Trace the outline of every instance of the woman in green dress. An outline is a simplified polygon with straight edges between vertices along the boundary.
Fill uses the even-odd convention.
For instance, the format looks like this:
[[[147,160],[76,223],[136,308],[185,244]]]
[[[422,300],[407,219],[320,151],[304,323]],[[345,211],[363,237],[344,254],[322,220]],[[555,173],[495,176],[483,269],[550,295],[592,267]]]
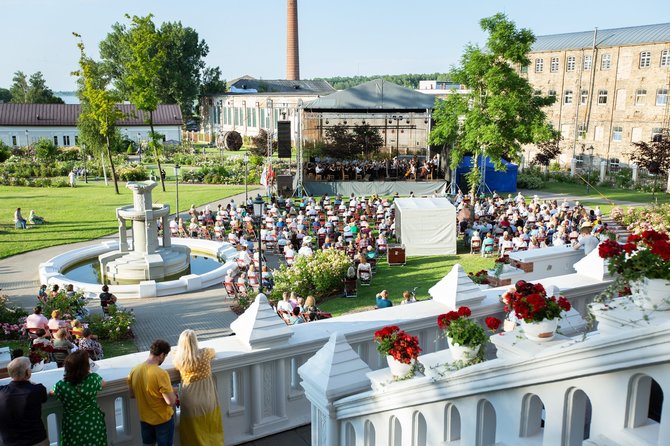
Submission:
[[[211,369],[211,362],[215,356],[215,351],[211,348],[199,349],[196,335],[193,330],[186,330],[181,333],[178,343],[177,351],[173,364],[180,373],[182,382],[179,396],[181,404],[180,425],[179,432],[182,445],[195,446],[219,446],[224,444],[224,436],[220,406],[217,397],[217,391]]]
[[[80,350],[68,355],[64,363],[64,378],[56,383],[52,393],[63,403],[63,418],[60,435],[60,446],[79,446],[83,445],[92,446],[107,446],[107,436],[104,415],[97,403],[97,394],[105,384],[100,375],[90,372],[89,356],[86,351]]]

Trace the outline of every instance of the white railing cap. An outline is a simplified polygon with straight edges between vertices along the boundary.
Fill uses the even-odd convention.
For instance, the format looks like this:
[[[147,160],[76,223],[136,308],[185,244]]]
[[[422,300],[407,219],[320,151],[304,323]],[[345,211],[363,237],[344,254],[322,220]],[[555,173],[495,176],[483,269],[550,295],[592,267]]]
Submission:
[[[455,309],[462,305],[474,305],[479,303],[485,298],[485,294],[478,285],[474,283],[464,270],[460,264],[455,264],[450,272],[428,291],[435,301],[445,304],[450,308]]]
[[[251,348],[262,348],[285,343],[294,333],[286,324],[275,312],[269,304],[267,298],[264,294],[259,293],[254,301],[246,311],[233,322],[231,323],[230,328],[235,332],[237,337]]]

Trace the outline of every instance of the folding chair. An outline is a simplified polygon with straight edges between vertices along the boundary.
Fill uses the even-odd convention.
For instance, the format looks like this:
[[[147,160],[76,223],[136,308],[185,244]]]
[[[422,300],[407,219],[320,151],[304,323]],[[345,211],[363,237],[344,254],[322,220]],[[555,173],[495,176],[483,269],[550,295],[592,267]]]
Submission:
[[[471,246],[470,254],[476,254],[480,253],[481,249],[481,243],[482,243],[481,239],[472,239],[471,241],[470,248]]]
[[[344,297],[357,297],[357,280],[354,278],[348,279],[350,278],[346,278],[343,280],[344,286]]]
[[[371,272],[365,271],[361,271],[359,277],[359,281],[360,279],[361,286],[370,286],[371,282],[371,276],[372,276]]]
[[[237,298],[238,294],[237,292],[237,288],[234,282],[230,281],[227,281],[223,283],[223,284],[228,298],[233,299]]]

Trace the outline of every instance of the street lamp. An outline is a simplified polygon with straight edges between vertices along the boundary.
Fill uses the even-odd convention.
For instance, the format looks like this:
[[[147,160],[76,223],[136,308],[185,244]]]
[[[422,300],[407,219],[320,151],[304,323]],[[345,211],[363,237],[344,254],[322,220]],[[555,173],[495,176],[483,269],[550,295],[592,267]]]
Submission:
[[[178,221],[179,217],[179,192],[178,188],[179,182],[179,170],[181,166],[179,164],[175,164],[174,167],[175,172],[176,190],[176,205],[175,220]]]
[[[139,156],[139,163],[141,164],[142,145],[141,140],[141,135],[138,131],[138,144],[139,148],[137,152]]]
[[[82,152],[84,164],[84,172],[85,182],[87,185],[87,160],[88,156],[86,152],[86,148],[85,144],[82,144]]]
[[[25,130],[26,140],[26,147],[29,147],[30,146],[29,137],[29,130],[27,129]]]
[[[248,201],[248,163],[249,159],[248,152],[245,152],[243,158],[244,163],[245,167],[245,208],[246,208]]]
[[[258,270],[260,279],[259,282],[259,293],[263,293],[263,286],[262,267],[263,255],[262,246],[261,229],[264,216],[264,211],[265,203],[262,197],[258,193],[253,202],[253,215],[254,219],[258,226]]]
[[[589,160],[589,165],[586,183],[586,193],[588,194],[590,191],[590,176],[592,171],[593,159],[593,154],[595,149],[591,144],[591,146],[585,149],[583,145],[582,148],[582,154],[584,154],[584,150],[590,151]]]

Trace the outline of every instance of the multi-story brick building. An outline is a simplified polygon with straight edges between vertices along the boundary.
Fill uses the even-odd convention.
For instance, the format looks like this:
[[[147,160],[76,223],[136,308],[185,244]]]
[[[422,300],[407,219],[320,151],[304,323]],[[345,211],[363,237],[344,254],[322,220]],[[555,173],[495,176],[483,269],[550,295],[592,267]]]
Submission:
[[[519,68],[538,92],[556,96],[556,102],[546,110],[549,119],[562,136],[560,144],[563,149],[560,162],[567,165],[573,157],[589,163],[599,159],[609,160],[612,166],[629,160],[633,142],[653,140],[663,129],[668,127],[669,111],[668,93],[670,88],[670,23],[623,28],[588,31],[537,37],[529,55],[530,66]],[[528,161],[534,156],[529,146],[525,157]]]

